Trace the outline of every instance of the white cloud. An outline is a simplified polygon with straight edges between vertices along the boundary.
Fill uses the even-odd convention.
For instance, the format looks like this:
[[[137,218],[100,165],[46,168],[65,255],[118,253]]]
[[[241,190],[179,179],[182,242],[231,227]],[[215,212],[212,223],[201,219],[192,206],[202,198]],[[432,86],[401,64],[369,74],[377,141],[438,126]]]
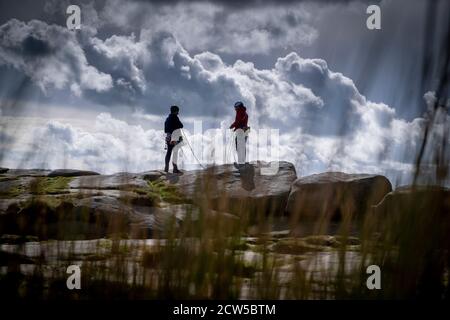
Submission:
[[[281,47],[292,47],[299,44],[309,44],[317,38],[317,31],[308,24],[312,17],[304,4],[293,4],[281,6],[275,4],[268,6],[253,6],[243,7],[238,10],[230,10],[224,5],[219,3],[189,2],[170,3],[166,5],[161,3],[125,3],[113,0],[106,2],[105,6],[99,14],[105,25],[112,25],[128,30],[137,24],[153,33],[166,32],[173,34],[188,51],[213,51],[219,53],[244,54],[262,54]]]
[[[41,21],[33,20],[27,23],[13,19],[0,27],[0,63],[11,66],[21,71],[30,78],[44,91],[50,88],[61,89],[70,88],[78,96],[82,90],[93,90],[99,92],[105,92],[112,88],[112,79],[110,75],[101,72],[93,66],[89,64],[85,56],[83,49],[78,42],[75,34],[62,27],[54,25],[49,25]]]
[[[294,162],[301,175],[332,169],[353,172],[375,172],[410,171],[423,129],[424,119],[419,118],[409,122],[396,117],[395,110],[385,104],[369,101],[360,93],[351,79],[330,69],[323,59],[307,59],[294,52],[278,58],[272,69],[259,69],[252,63],[239,60],[230,65],[224,62],[220,55],[207,51],[192,55],[182,43],[194,41],[181,38],[176,28],[193,23],[187,14],[180,13],[179,21],[174,21],[174,29],[167,33],[157,29],[144,29],[137,35],[116,35],[101,39],[91,30],[76,37],[65,29],[36,21],[25,23],[13,20],[0,27],[0,63],[11,65],[20,70],[43,88],[67,89],[82,99],[93,91],[106,105],[133,98],[137,102],[132,116],[150,119],[152,123],[163,122],[161,115],[172,104],[180,104],[182,117],[209,119],[208,127],[227,127],[232,120],[234,100],[243,100],[248,107],[251,129],[266,128],[280,129],[280,159]],[[162,130],[145,130],[139,125],[131,125],[108,113],[101,113],[96,117],[95,126],[88,130],[63,121],[54,121],[29,129],[28,138],[8,145],[6,154],[2,149],[2,166],[61,167],[87,169],[108,173],[125,170],[138,171],[161,168],[164,154]],[[214,145],[213,130],[192,137],[193,145],[205,145],[203,152],[205,162],[209,160]],[[257,50],[267,50],[257,45],[259,38],[267,37],[262,30],[248,36],[249,43],[255,42]],[[201,49],[202,24],[190,32],[184,32],[186,36],[199,37]],[[215,6],[204,5],[198,17],[214,14]],[[259,17],[243,24],[258,25]],[[174,11],[186,8],[187,4],[178,4]],[[32,35],[31,47],[23,44]],[[443,129],[436,131],[436,138],[444,134]],[[274,17],[288,13],[276,11]],[[424,97],[431,102],[431,93]],[[11,132],[5,131],[5,136],[11,136]],[[265,17],[262,21],[274,21]],[[214,38],[206,40],[214,44]],[[164,17],[164,8],[159,14]],[[245,35],[233,34],[238,38]],[[272,43],[266,39],[262,43]]]
[[[91,40],[92,49],[100,56],[104,59],[102,67],[110,73],[115,73],[117,79],[117,84],[122,85],[128,81],[133,88],[137,88],[141,91],[145,91],[146,87],[146,80],[143,73],[143,70],[150,59],[150,52],[146,51],[145,43],[136,41],[134,34],[127,36],[113,36],[103,41],[94,37]]]
[[[152,168],[156,168],[163,160],[160,150],[163,145],[163,135],[161,131],[153,130],[145,130],[140,126],[132,126],[123,121],[113,118],[109,113],[102,113],[97,116],[94,127],[89,129],[74,126],[70,123],[53,120],[44,123],[28,124],[28,128],[21,137],[9,145],[10,152],[4,154],[2,163],[9,167],[19,167],[32,168],[36,167],[55,168],[77,168],[93,170],[105,173],[111,173],[121,171],[142,171]]]
[[[0,166],[13,167],[77,168],[107,173],[124,171],[137,172],[153,169],[162,169],[165,150],[162,130],[145,130],[139,125],[131,125],[124,121],[114,118],[110,113],[100,113],[95,120],[95,125],[91,128],[83,128],[70,124],[70,119],[64,122],[52,120],[42,124],[30,125],[22,139],[8,144],[9,152],[4,154]],[[383,159],[379,159],[380,151],[385,146],[392,146],[394,150],[416,143],[420,137],[420,128],[416,122],[408,122],[396,120],[380,135],[379,129],[362,128],[346,141],[335,137],[322,137],[302,133],[300,129],[280,134],[279,159],[292,162],[296,165],[298,174],[303,175],[329,170],[352,172],[386,173],[392,180],[398,175],[411,177],[413,164],[396,157],[395,152],[388,152]],[[232,147],[229,140],[216,139],[215,135],[227,133],[225,120],[220,129],[211,129],[193,135],[192,126],[187,126],[192,130],[187,130],[190,143],[202,164],[229,162],[233,161]],[[192,168],[197,164],[187,144],[183,149],[182,159],[186,168]],[[258,128],[253,128],[249,140],[251,148],[256,147]],[[227,159],[214,157],[214,150],[223,147],[227,153]],[[271,160],[253,153],[251,160]],[[409,137],[407,132],[415,134]],[[397,134],[403,139],[396,139]],[[378,140],[384,141],[379,145]]]

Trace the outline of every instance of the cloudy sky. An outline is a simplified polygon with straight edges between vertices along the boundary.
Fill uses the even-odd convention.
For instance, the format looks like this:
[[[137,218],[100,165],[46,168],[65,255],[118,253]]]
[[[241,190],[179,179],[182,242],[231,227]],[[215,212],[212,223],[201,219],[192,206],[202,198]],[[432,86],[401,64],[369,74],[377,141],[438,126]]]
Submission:
[[[329,170],[388,174],[394,184],[406,183],[410,177],[423,133],[427,111],[434,102],[441,69],[442,47],[447,43],[450,7],[449,0],[436,1],[436,6],[430,9],[426,0],[268,1],[185,1],[58,1],[46,0],[0,1],[0,166],[12,168],[77,168],[109,173],[120,171],[142,171],[162,167],[164,151],[162,126],[170,104],[181,106],[181,118],[190,133],[202,126],[201,132],[189,136],[199,158],[205,163],[213,161],[212,155],[221,147],[227,149],[227,142],[217,138],[217,134],[224,133],[233,120],[235,101],[242,100],[248,108],[252,130],[250,141],[254,147],[261,129],[278,130],[279,159],[294,162],[299,176]],[[78,4],[81,8],[81,30],[69,31],[66,26],[68,4]],[[367,5],[376,3],[381,7],[381,30],[367,30]],[[447,111],[441,124],[433,130],[433,139],[448,139],[444,129],[449,119]],[[254,152],[251,159],[269,160],[272,155]],[[185,148],[185,163],[193,162],[189,150]],[[439,104],[449,105],[445,99]]]

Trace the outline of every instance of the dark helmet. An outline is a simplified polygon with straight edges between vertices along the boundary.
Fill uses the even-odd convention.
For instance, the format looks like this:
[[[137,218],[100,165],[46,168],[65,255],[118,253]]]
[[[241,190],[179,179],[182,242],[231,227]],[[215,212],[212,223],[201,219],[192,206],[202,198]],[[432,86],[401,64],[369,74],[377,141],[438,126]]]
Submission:
[[[244,105],[241,101],[237,101],[234,105],[235,108],[239,107],[243,107]]]
[[[173,113],[179,112],[179,107],[175,105],[174,105],[170,107],[170,112]]]

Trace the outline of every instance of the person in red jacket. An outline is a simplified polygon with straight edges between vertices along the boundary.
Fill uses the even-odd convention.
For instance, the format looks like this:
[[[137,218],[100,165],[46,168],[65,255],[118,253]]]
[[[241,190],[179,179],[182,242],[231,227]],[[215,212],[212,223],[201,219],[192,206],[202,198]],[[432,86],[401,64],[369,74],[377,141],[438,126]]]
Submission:
[[[234,106],[236,111],[236,115],[235,120],[231,126],[230,125],[230,129],[234,129],[235,132],[238,129],[242,129],[246,132],[248,121],[248,115],[246,112],[246,108],[241,101],[237,101]]]
[[[233,129],[236,133],[235,144],[236,142],[236,148],[238,156],[238,161],[237,166],[239,167],[245,164],[246,160],[246,146],[247,136],[246,132],[249,130],[248,123],[248,115],[246,111],[246,108],[242,102],[237,101],[234,106],[236,111],[236,115],[235,120],[229,129]]]

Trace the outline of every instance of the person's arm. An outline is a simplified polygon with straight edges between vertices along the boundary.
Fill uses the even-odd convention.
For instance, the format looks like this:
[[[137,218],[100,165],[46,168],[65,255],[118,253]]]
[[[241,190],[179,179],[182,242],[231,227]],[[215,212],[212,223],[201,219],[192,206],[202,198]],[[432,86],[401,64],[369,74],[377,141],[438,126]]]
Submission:
[[[238,123],[238,113],[236,112],[235,120],[231,125],[229,128],[231,129],[236,128],[236,127]]]
[[[169,122],[169,121],[167,118],[164,123],[164,132],[166,133],[170,133]]]
[[[182,123],[179,119],[177,115],[176,120],[176,124],[177,130],[179,128],[183,128],[183,124]]]

